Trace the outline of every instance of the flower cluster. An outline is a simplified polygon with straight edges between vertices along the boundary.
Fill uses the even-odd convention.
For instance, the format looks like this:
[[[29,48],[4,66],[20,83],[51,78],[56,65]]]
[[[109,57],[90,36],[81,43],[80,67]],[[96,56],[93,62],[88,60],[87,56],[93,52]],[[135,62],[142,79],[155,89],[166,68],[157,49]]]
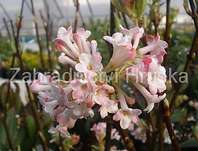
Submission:
[[[43,110],[48,113],[58,124],[52,131],[58,131],[65,135],[68,133],[67,129],[73,127],[78,119],[93,117],[94,115],[93,108],[98,106],[101,118],[105,118],[109,114],[113,114],[113,120],[120,122],[121,128],[126,129],[138,123],[139,117],[142,112],[140,109],[135,109],[130,106],[135,103],[133,98],[130,98],[121,88],[120,84],[98,79],[97,76],[104,72],[107,76],[110,72],[117,70],[122,75],[118,78],[123,79],[130,75],[129,80],[141,93],[144,96],[147,103],[146,111],[150,112],[154,108],[154,103],[158,103],[165,98],[166,94],[164,94],[165,89],[166,75],[164,67],[161,65],[167,44],[167,43],[161,40],[159,36],[154,37],[150,36],[147,36],[147,45],[141,48],[138,47],[144,34],[143,28],[136,27],[129,30],[121,27],[121,32],[117,32],[111,36],[104,36],[105,40],[113,45],[113,53],[109,63],[105,68],[101,63],[102,58],[97,48],[97,44],[95,40],[89,41],[88,39],[91,33],[83,28],[77,30],[74,34],[71,27],[67,29],[62,27],[59,28],[57,37],[55,40],[56,49],[61,52],[60,56],[58,58],[59,62],[63,64],[72,66],[76,71],[82,75],[80,78],[73,79],[67,83],[63,80],[53,80],[51,76],[46,76],[40,73],[37,80],[34,80],[31,85],[32,92],[38,93],[38,97],[43,107]],[[93,127],[94,132],[97,126]],[[143,80],[136,80],[140,78]],[[134,103],[128,103],[132,101]]]

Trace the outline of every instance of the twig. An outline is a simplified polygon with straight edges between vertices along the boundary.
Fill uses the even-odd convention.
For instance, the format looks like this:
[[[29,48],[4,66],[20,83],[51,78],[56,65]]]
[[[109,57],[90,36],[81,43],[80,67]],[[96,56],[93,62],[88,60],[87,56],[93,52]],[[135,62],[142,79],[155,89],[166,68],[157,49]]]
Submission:
[[[11,20],[11,18],[9,14],[1,2],[0,5],[0,6],[4,13],[6,17],[10,20]]]
[[[79,16],[78,18],[79,14],[79,9],[80,5],[79,7],[80,3],[79,5],[79,0],[74,0],[74,4],[76,8],[75,18],[74,23],[74,27],[73,31],[76,32],[77,30],[78,24],[78,20]]]
[[[157,121],[158,119],[157,123],[158,123],[159,137],[159,149],[157,150],[162,151],[164,151],[164,130],[165,126],[163,122],[163,119],[161,115],[163,115],[162,106],[161,108],[162,105],[160,103],[159,110],[158,109],[159,113],[162,113],[162,114],[159,114],[157,118],[158,118]]]
[[[53,22],[48,21],[47,22],[42,14],[42,12],[40,12],[40,14],[42,21],[45,32],[46,41],[46,45],[48,53],[48,58],[49,68],[52,69],[52,66],[53,62],[52,64],[51,53],[50,43],[52,31],[49,29],[53,29],[49,27],[54,25],[51,23]]]
[[[65,17],[64,16],[62,11],[57,1],[58,0],[54,0],[55,5],[59,13],[61,18]]]
[[[111,1],[110,8],[110,34],[112,35],[115,31],[115,25],[116,27],[115,22],[115,16],[114,15],[115,9],[112,2]],[[111,57],[113,53],[113,49],[109,49],[110,51],[110,55]]]
[[[171,140],[174,151],[181,151],[180,146],[179,146],[177,138],[174,132],[174,130],[172,126],[172,124],[170,118],[170,111],[168,103],[167,105],[168,101],[169,100],[165,100],[164,99],[162,108],[163,114],[163,119],[165,123],[167,129]]]
[[[94,15],[93,10],[89,0],[87,0],[87,4],[89,9],[89,11],[93,19]]]
[[[165,124],[169,134],[170,138],[171,138],[172,146],[175,151],[179,151],[181,150],[177,140],[176,136],[174,132],[174,129],[173,129],[170,117],[170,109],[168,104],[168,100],[165,100],[160,103],[160,107],[162,110],[163,117],[163,121]],[[166,8],[166,27],[164,35],[164,39],[169,45],[170,41],[170,33],[171,29],[170,22],[170,0],[166,0],[167,3]],[[164,131],[162,129],[160,133],[161,136],[159,137],[162,139],[162,135]],[[163,140],[161,140],[159,141],[162,143],[161,141]],[[165,58],[163,59],[166,59],[166,55]]]
[[[45,66],[43,54],[43,50],[40,38],[38,27],[38,25],[35,12],[33,0],[30,0],[31,4],[31,11],[34,18],[33,21],[34,21],[34,25],[36,33],[36,37],[39,48],[40,62],[43,68],[45,68]]]
[[[114,6],[111,1],[110,8],[110,34],[112,35],[115,31],[115,18],[114,14],[115,10]]]
[[[29,4],[27,0],[25,2],[26,6],[30,11],[32,14],[32,12],[31,9],[32,10],[30,5]]]
[[[84,22],[83,16],[80,10],[79,9],[79,14],[83,27],[86,27],[85,20]]]
[[[11,35],[7,22],[5,18],[3,18],[3,22],[7,32],[8,37],[11,43],[12,38]]]
[[[90,14],[90,20],[93,25],[93,21],[94,15],[93,10],[89,0],[87,0],[87,3]]]
[[[16,38],[18,41],[19,44],[19,36],[21,28],[23,16],[23,13],[25,0],[22,0],[21,7],[20,11],[19,20],[17,23],[17,29],[16,34]]]
[[[49,68],[52,69],[52,63],[51,54],[50,46],[49,42],[50,43],[49,41],[51,40],[50,25],[51,26],[53,25],[51,21],[50,10],[49,6],[47,2],[47,0],[43,0],[46,10],[46,13],[47,17],[46,22],[42,22],[44,23],[45,34],[46,38],[46,43],[48,55],[48,58]]]
[[[170,30],[171,32],[170,25],[170,1],[172,0],[166,0],[166,24],[164,36],[164,39],[169,45],[170,41]]]
[[[198,12],[197,14],[198,10],[198,7],[196,11],[196,9],[195,2],[193,0],[189,0],[190,5],[192,13],[191,12],[192,15],[191,16],[194,22],[196,30],[197,28],[198,30]]]

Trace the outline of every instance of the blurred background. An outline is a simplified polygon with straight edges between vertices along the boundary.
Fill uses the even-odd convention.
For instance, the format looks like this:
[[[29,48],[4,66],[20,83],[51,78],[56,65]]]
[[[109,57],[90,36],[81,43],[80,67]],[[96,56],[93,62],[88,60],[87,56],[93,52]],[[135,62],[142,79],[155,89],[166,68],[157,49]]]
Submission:
[[[48,129],[53,123],[46,113],[41,112],[41,107],[37,101],[36,97],[29,91],[28,86],[22,79],[22,73],[27,71],[33,73],[35,68],[38,71],[46,71],[53,72],[54,70],[61,71],[68,70],[57,62],[57,55],[54,49],[53,41],[56,37],[58,28],[62,26],[67,27],[71,25],[74,30],[80,27],[84,27],[92,32],[91,39],[95,39],[98,43],[99,50],[103,57],[103,63],[106,64],[111,56],[111,52],[109,46],[103,40],[103,35],[110,35],[114,32],[119,30],[119,25],[122,24],[125,28],[133,27],[136,21],[144,27],[147,34],[156,34],[157,32],[169,43],[168,54],[164,63],[167,69],[171,68],[172,72],[176,71],[178,72],[183,71],[188,62],[188,72],[189,79],[188,83],[182,85],[172,82],[168,78],[168,93],[170,93],[170,98],[174,99],[174,105],[175,109],[171,116],[172,121],[180,144],[182,146],[182,150],[197,149],[198,129],[197,121],[198,117],[198,86],[197,53],[192,54],[190,64],[187,57],[189,51],[193,48],[197,51],[198,46],[193,46],[193,37],[195,40],[198,35],[194,33],[198,30],[194,26],[194,21],[184,8],[182,0],[148,0],[144,3],[137,5],[144,9],[136,11],[136,17],[130,15],[135,10],[130,10],[130,6],[121,0],[60,0],[0,0],[0,151],[15,150],[19,151],[40,150],[81,150],[85,151],[97,149],[91,146],[96,142],[93,135],[89,131],[93,119],[86,120],[80,120],[78,125],[71,131],[80,135],[81,142],[77,145],[70,142],[73,140],[65,140],[59,136],[53,136],[48,133]],[[20,68],[20,72],[18,73],[13,81],[9,80],[15,73],[12,68]],[[143,142],[139,141],[135,141],[135,145],[139,147],[138,151],[147,150],[144,146],[138,146]],[[165,143],[167,147],[163,150],[170,150],[170,143]]]

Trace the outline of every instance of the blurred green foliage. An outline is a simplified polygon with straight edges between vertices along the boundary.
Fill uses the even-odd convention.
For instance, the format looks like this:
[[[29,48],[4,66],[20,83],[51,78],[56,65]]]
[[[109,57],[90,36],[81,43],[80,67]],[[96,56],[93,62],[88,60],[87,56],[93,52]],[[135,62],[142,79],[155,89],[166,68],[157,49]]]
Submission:
[[[9,40],[6,38],[1,37],[0,40],[1,41],[0,44],[0,61],[4,61],[9,59],[9,57],[11,57],[13,52],[12,45],[11,45]]]
[[[186,61],[186,56],[190,48],[193,36],[193,34],[191,31],[189,34],[189,32],[173,30],[171,34],[171,45],[168,50],[167,61],[167,66],[171,68],[172,70],[177,71],[181,70],[184,65],[184,64]]]

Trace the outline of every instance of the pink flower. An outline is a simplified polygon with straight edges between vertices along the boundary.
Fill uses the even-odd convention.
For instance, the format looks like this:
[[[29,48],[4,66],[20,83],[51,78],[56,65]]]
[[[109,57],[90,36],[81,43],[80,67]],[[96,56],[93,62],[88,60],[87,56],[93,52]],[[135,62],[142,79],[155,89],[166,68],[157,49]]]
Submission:
[[[31,85],[30,84],[30,88],[33,92],[37,93],[41,91],[48,90],[52,87],[50,86],[51,80],[49,76],[46,76],[41,73],[38,74],[38,79],[33,81]]]
[[[113,120],[118,121],[120,121],[120,125],[122,129],[125,129],[129,128],[130,124],[133,123],[137,123],[139,121],[139,117],[137,117],[141,114],[141,110],[137,109],[128,108],[127,104],[126,103],[125,99],[123,95],[120,95],[119,102],[120,100],[121,110],[120,108],[117,112],[113,117]]]
[[[63,110],[65,111],[61,113],[62,114],[57,115],[56,119],[60,126],[64,127],[67,128],[65,127],[69,128],[73,128],[75,124],[76,120],[77,119],[72,118],[73,112],[72,114],[72,110],[66,109],[67,110]]]
[[[139,90],[146,100],[147,102],[147,107],[143,110],[149,112],[153,109],[154,105],[154,103],[158,103],[166,97],[166,94],[161,95],[155,94],[154,95],[149,92],[145,87],[138,83],[133,83],[135,87]]]
[[[112,87],[107,85],[108,84],[104,84],[100,86],[99,86],[97,90],[96,91],[96,95],[94,97],[95,102],[99,105],[100,105],[100,109],[99,109],[101,117],[104,118],[109,114],[107,113],[115,113],[118,109],[117,102],[113,100],[109,99],[109,94],[110,94],[115,91],[114,90]]]
[[[58,128],[57,131],[63,132],[67,131],[67,128],[72,128],[74,125],[77,119],[79,119],[90,116],[93,116],[93,112],[91,108],[94,104],[94,101],[90,102],[90,98],[89,100],[90,95],[89,90],[83,92],[86,92],[86,95],[73,94],[71,93],[76,93],[73,91],[79,91],[81,86],[86,85],[84,84],[89,84],[88,82],[84,83],[80,83],[78,80],[74,80],[68,85],[62,86],[64,85],[58,85],[58,82],[54,82],[50,84],[50,88],[49,89],[38,92],[38,97],[42,105],[45,112],[49,113],[52,118],[56,120],[58,124]],[[82,99],[82,101],[78,100]],[[83,91],[83,89],[80,90]],[[90,88],[91,90],[91,85]]]
[[[72,111],[73,115],[76,119],[80,119],[89,117],[93,117],[94,116],[94,112],[93,111],[87,104],[87,103],[84,102],[80,104],[75,104],[74,108],[72,108]]]
[[[67,106],[71,104],[69,101],[68,96],[72,89],[69,87],[63,88],[55,86],[51,86],[51,89],[50,89],[46,91],[42,91],[37,94],[39,94],[38,99],[39,97],[40,102],[43,106],[44,111],[48,113],[53,117],[57,115],[57,113],[61,112],[63,106]]]
[[[122,33],[126,34],[125,35],[129,36],[131,41],[133,40],[133,44],[132,45],[134,46],[131,46],[135,49],[137,49],[140,39],[140,37],[141,39],[144,33],[144,29],[143,28],[135,27],[128,30],[129,29],[123,28],[121,25],[121,29]]]
[[[99,109],[101,117],[104,118],[109,114],[107,113],[115,113],[118,109],[117,103],[113,100],[109,99],[109,97],[100,93],[99,95],[95,96],[95,101],[99,106],[100,104],[100,109]]]
[[[161,93],[166,90],[166,83],[165,85],[166,79],[166,71],[164,67],[159,64],[158,64],[156,59],[152,59],[152,62],[150,63],[148,71],[149,73],[147,81],[149,89],[152,94]]]
[[[58,61],[62,64],[66,65],[69,64],[73,67],[76,67],[74,66],[78,63],[76,61],[67,56],[63,53],[60,53],[62,54],[58,57]]]
[[[97,74],[95,73],[101,71],[103,67],[101,63],[101,56],[98,54],[97,56],[96,54],[93,56],[89,54],[83,53],[82,53],[79,58],[79,62],[81,63],[76,64],[75,67],[76,70],[85,74],[86,75],[90,75],[91,78],[93,76]]]
[[[95,99],[94,99],[97,87],[97,86],[94,81],[80,80],[75,80],[71,81],[70,85],[72,88],[72,97],[73,101],[80,105],[81,104],[85,105],[86,108],[87,106],[87,110],[90,110],[95,104]],[[93,112],[89,111],[87,112],[91,113]]]
[[[98,141],[101,141],[105,138],[106,134],[106,123],[104,122],[100,122],[98,123],[93,125],[91,129],[92,132],[93,130]],[[111,139],[120,140],[120,136],[121,137],[118,132],[115,128],[112,128],[111,133]]]
[[[91,34],[91,32],[82,28],[80,28],[80,30],[79,28],[75,34],[74,32],[73,38],[74,36],[74,40],[79,49],[80,53],[86,53],[90,54],[91,52],[90,48],[89,47],[89,42],[88,44],[87,39]]]
[[[141,113],[141,110],[137,109],[133,109],[129,108],[127,109],[121,109],[113,116],[113,120],[118,121],[120,121],[120,125],[122,129],[126,129],[129,128],[130,124],[133,123],[137,123],[139,119],[138,117]]]
[[[114,139],[119,141],[121,137],[118,131],[114,128],[112,128],[111,133],[111,139]]]
[[[70,84],[72,88],[73,92],[72,90],[72,98],[78,103],[85,102],[89,100],[89,98],[92,99],[90,98],[95,92],[95,88],[96,86],[94,82],[91,82],[83,80],[74,80],[70,82]],[[92,104],[94,105],[94,101]]]
[[[153,56],[145,56],[142,60],[142,61],[137,64],[133,66],[131,66],[127,69],[127,73],[126,73],[128,77],[131,76],[136,82],[140,83],[146,87],[148,87],[149,91],[153,94],[161,93],[166,90],[166,84],[165,86],[166,78],[166,71],[164,67],[159,64],[158,63],[157,59],[153,58],[151,57]]]
[[[76,44],[73,43],[73,37],[72,28],[70,27],[69,26],[68,30],[63,27],[60,27],[58,31],[57,37],[55,41],[55,44],[56,48],[62,52],[63,52],[68,56],[74,59],[77,59],[78,58],[80,53],[79,49]]]
[[[127,76],[129,76],[130,75],[134,85],[142,94],[145,98],[147,102],[148,107],[144,110],[150,112],[153,108],[154,107],[154,103],[158,103],[159,102],[165,98],[166,94],[160,95],[157,94],[162,93],[166,90],[166,71],[164,67],[160,65],[157,59],[151,55],[148,55],[144,57],[140,62],[133,66],[130,66],[127,70]]]
[[[148,41],[147,42],[148,45],[142,48],[138,49],[138,52],[143,55],[150,53],[151,56],[152,54],[152,56],[157,58],[159,63],[162,63],[164,55],[166,54],[165,48],[169,47],[168,46],[168,45],[165,41],[161,40],[160,41],[160,36],[158,35],[155,37],[150,37]]]
[[[111,71],[117,68],[122,66],[122,65],[128,61],[132,60],[136,55],[136,50],[132,48],[132,45],[129,37],[127,36],[125,36],[121,33],[114,33],[112,37],[106,36],[104,36],[104,39],[113,45],[113,54],[109,63],[106,68],[107,71]]]
[[[129,30],[126,29],[122,27],[121,28],[122,33],[118,32],[114,34],[113,35],[112,37],[108,36],[104,36],[104,39],[113,45],[113,54],[109,63],[106,68],[106,69],[108,72],[113,70],[116,68],[120,67],[129,61],[133,61],[133,60],[136,56],[136,50],[138,46],[140,39],[143,35],[144,31],[143,28],[135,27]],[[133,40],[133,44],[132,42]]]
[[[106,134],[106,124],[107,123],[101,122],[97,124],[94,124],[92,128],[91,127],[91,131],[94,131],[95,133],[95,135],[97,139],[99,142],[105,138]]]
[[[82,28],[78,29],[76,33],[72,33],[72,29],[70,26],[67,30],[63,27],[60,27],[58,31],[57,37],[55,41],[55,44],[56,48],[62,52],[61,57],[60,55],[58,59],[60,63],[65,64],[69,64],[73,66],[73,67],[76,66],[76,70],[83,73],[89,71],[87,70],[92,70],[96,72],[101,70],[103,67],[101,63],[102,58],[101,57],[99,52],[97,52],[97,45],[96,41],[92,40],[91,43],[87,41],[87,38],[91,35],[90,31],[88,31]]]

